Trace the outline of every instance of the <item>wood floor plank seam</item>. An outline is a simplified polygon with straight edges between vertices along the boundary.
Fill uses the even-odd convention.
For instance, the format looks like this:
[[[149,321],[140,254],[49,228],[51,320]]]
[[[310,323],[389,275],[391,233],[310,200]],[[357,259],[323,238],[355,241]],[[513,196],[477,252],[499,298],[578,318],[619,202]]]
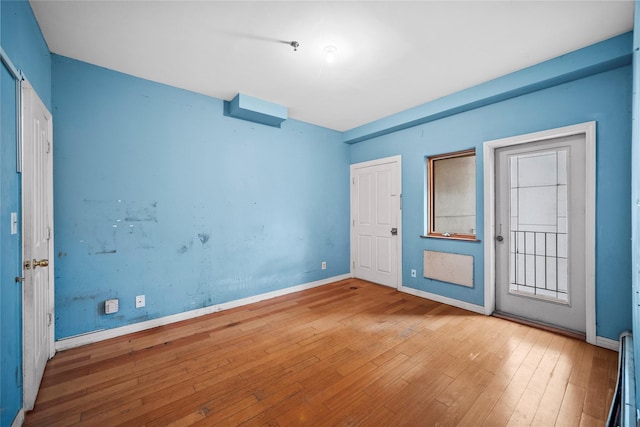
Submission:
[[[569,427],[604,423],[616,381],[617,353],[568,337],[493,317],[489,317],[421,298],[358,279],[348,279],[319,287],[60,352],[48,363],[34,409],[26,414],[24,426],[81,426],[90,425],[155,426],[324,426],[331,425],[376,426],[439,426],[520,425]]]

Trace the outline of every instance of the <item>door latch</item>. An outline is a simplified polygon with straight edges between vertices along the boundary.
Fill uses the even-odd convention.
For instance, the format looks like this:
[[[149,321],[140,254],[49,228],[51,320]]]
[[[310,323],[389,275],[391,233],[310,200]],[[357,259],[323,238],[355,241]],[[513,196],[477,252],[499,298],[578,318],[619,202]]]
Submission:
[[[49,263],[48,259],[43,259],[39,260],[33,259],[32,264],[33,268],[40,267],[46,267],[50,264]]]
[[[396,229],[395,227],[391,229],[391,235],[395,235],[393,236],[397,235],[397,227]]]
[[[34,259],[30,261],[29,260],[25,261],[24,260],[23,266],[24,270],[29,270],[33,268],[34,269],[37,267],[46,267],[50,264],[49,263],[48,259],[42,259],[40,260]]]
[[[498,242],[502,242],[504,239],[502,235],[498,235],[496,238],[496,239]]]

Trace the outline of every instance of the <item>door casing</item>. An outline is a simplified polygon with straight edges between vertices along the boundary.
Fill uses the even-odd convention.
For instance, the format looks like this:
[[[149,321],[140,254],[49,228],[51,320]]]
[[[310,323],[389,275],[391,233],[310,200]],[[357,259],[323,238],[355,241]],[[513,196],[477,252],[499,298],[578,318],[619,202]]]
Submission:
[[[484,265],[485,269],[484,286],[485,293],[484,304],[485,314],[490,316],[495,310],[495,292],[496,288],[495,211],[495,150],[499,148],[575,135],[584,134],[585,138],[585,170],[586,174],[585,193],[585,270],[585,302],[586,324],[586,342],[596,345],[595,290],[595,232],[596,152],[596,122],[592,121],[574,125],[484,142],[483,147],[484,182]]]
[[[392,163],[396,163],[398,172],[397,183],[397,187],[391,190],[397,194],[399,199],[398,208],[396,249],[397,253],[396,284],[396,289],[402,288],[402,170],[401,155],[387,157],[350,165],[350,190],[351,188],[350,199],[351,210],[350,217],[350,244],[351,248],[350,271],[352,277],[355,277],[354,264],[357,253],[357,247],[354,228],[354,210],[355,196],[352,183],[354,182],[356,168],[369,167]]]

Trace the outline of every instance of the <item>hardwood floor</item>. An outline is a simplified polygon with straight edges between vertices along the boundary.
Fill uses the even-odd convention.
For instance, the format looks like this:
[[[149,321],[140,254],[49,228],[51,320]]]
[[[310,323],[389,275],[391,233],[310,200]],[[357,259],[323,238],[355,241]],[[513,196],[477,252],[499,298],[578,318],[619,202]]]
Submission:
[[[504,425],[565,426],[603,426],[615,385],[617,353],[559,335],[493,317],[486,317],[359,280],[351,279],[302,292],[58,353],[48,364],[34,410],[26,414],[25,426],[115,425],[178,426],[298,426],[302,425],[423,426],[500,426]]]

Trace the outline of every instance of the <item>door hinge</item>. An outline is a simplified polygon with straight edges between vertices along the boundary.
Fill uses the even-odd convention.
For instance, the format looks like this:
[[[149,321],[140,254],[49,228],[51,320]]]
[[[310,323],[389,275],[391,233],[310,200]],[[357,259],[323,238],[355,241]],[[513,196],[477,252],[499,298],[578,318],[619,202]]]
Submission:
[[[51,149],[51,144],[48,140],[47,142],[46,149],[46,153],[50,153]]]
[[[402,206],[403,202],[402,193],[400,195],[400,210],[402,210]]]
[[[355,269],[355,261],[352,261],[352,268]]]
[[[52,322],[52,315],[51,313],[47,313],[48,321],[48,322],[47,326],[51,326]]]
[[[50,240],[51,236],[51,229],[48,225],[47,230],[47,240]]]
[[[352,226],[355,227],[355,219],[353,219],[352,222]]]
[[[355,185],[355,178],[356,177],[352,178],[352,184]]]

